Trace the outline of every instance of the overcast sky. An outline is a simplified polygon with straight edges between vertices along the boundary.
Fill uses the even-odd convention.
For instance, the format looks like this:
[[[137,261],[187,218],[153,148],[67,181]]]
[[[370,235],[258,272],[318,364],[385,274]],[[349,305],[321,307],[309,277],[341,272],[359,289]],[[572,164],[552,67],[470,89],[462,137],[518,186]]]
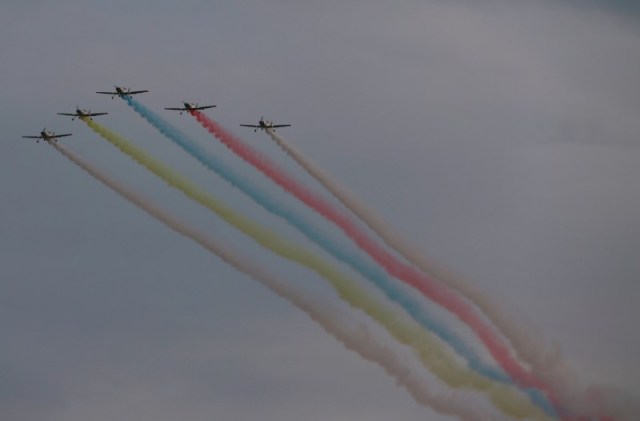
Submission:
[[[254,122],[261,116],[294,126],[281,133],[384,216],[406,238],[498,298],[512,314],[558,344],[583,381],[609,384],[640,401],[640,281],[640,18],[635,1],[395,1],[365,0],[127,1],[2,1],[0,5],[0,122],[0,418],[8,420],[208,420],[212,419],[315,420],[447,420],[416,404],[380,368],[347,351],[299,311],[122,200],[46,146],[19,139],[44,128],[74,133],[64,144],[139,189],[206,232],[223,239],[284,276],[299,279],[324,293],[319,278],[274,258],[130,162],[83,125],[54,115],[79,106],[111,113],[103,122],[166,160],[239,210],[298,241],[300,236],[203,169],[156,132],[121,101],[94,94],[118,84],[152,91],[139,99],[157,111],[185,100],[219,105],[209,114],[306,181],[311,181],[263,135],[241,130],[236,124]],[[166,114],[177,126],[203,141],[274,195],[287,197],[217,144],[189,117]]]

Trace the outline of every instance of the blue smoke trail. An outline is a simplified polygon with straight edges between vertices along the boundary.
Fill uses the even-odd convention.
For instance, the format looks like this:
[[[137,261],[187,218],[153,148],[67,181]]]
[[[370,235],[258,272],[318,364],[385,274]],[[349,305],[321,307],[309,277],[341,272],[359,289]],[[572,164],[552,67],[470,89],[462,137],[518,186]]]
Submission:
[[[489,365],[453,331],[434,316],[414,297],[396,286],[386,273],[373,264],[341,246],[312,225],[309,221],[270,196],[241,176],[225,163],[206,150],[200,145],[167,122],[161,117],[128,95],[123,97],[129,106],[165,136],[191,155],[206,167],[240,190],[269,212],[282,218],[336,259],[350,266],[381,289],[388,298],[401,306],[420,325],[433,332],[442,340],[448,344],[460,355],[467,360],[469,367],[480,374],[492,380],[513,385],[511,378],[500,369]],[[524,390],[529,396],[531,401],[551,416],[555,417],[557,413],[540,390],[528,388]]]

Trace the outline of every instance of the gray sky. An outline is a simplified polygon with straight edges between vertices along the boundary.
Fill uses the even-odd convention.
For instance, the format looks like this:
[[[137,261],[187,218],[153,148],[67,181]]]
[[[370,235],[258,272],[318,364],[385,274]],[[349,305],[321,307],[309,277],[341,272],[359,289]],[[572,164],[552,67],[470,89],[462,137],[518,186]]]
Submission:
[[[444,419],[419,406],[376,366],[359,360],[293,308],[188,241],[177,236],[81,172],[47,146],[23,141],[18,136],[38,133],[42,128],[75,133],[64,144],[144,191],[166,207],[281,273],[326,293],[316,277],[272,257],[128,161],[81,124],[56,117],[77,105],[111,113],[104,122],[180,169],[243,212],[297,240],[301,237],[198,166],[117,100],[93,94],[119,84],[152,91],[139,99],[156,110],[187,100],[219,104],[210,114],[304,180],[310,180],[263,136],[239,130],[236,125],[263,116],[294,126],[281,133],[388,219],[406,238],[499,298],[513,314],[559,345],[583,381],[610,384],[640,401],[639,334],[640,281],[640,146],[640,20],[635,2],[379,1],[182,1],[95,2],[33,1],[0,3],[0,110],[3,132],[0,157],[0,418],[11,420],[148,420],[263,419],[267,420]],[[208,142],[208,135],[186,116],[166,115],[183,130]],[[247,175],[283,200],[287,197],[247,168]],[[240,162],[211,139],[211,149],[240,167]]]

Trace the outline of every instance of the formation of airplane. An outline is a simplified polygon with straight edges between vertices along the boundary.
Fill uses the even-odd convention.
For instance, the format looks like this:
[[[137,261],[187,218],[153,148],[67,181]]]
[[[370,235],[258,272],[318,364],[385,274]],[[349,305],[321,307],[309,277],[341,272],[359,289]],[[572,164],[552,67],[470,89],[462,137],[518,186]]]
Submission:
[[[74,119],[83,117],[91,119],[91,117],[105,115],[109,114],[105,112],[97,113],[92,113],[90,110],[86,109],[80,109],[80,108],[76,106],[76,112],[74,113],[57,113],[58,115],[67,116],[71,116],[73,121]]]
[[[259,130],[270,130],[275,131],[276,128],[290,127],[290,124],[274,124],[273,121],[266,120],[262,116],[257,125],[249,124],[240,124],[240,126],[253,128],[255,133]],[[149,92],[148,90],[135,90],[115,85],[115,91],[98,91],[95,93],[110,95],[114,98],[117,96],[123,98],[133,95]],[[22,136],[22,138],[37,139],[37,142],[43,140],[50,143],[59,141],[58,138],[71,136],[71,133],[57,134],[55,132],[43,129],[38,136]],[[165,110],[179,111],[181,115],[182,113],[203,110],[216,107],[216,105],[206,105],[202,106],[197,103],[192,103],[183,101],[183,107],[166,107]],[[78,118],[91,118],[96,116],[109,115],[105,112],[101,112],[95,113],[88,109],[82,109],[77,106],[74,113],[56,113],[59,115],[72,117],[72,121]]]
[[[22,136],[22,138],[34,139],[38,139],[36,141],[38,144],[41,139],[50,143],[53,141],[57,142],[58,138],[63,137],[71,136],[71,134],[70,133],[60,134],[56,134],[55,132],[44,129],[43,129],[38,136]]]
[[[276,128],[289,127],[292,125],[286,124],[275,124],[271,121],[265,120],[262,116],[257,125],[245,124],[240,124],[240,126],[245,127],[253,128],[255,133],[259,130],[263,130],[265,131],[270,130],[275,131]]]
[[[115,91],[116,92],[102,91],[98,91],[95,93],[102,94],[111,95],[112,99],[116,96],[123,98],[124,97],[149,92],[148,90],[142,90],[134,91],[129,88],[121,87],[116,85],[115,87],[114,85]]]
[[[190,111],[202,110],[216,107],[216,105],[211,105],[201,106],[197,103],[193,103],[185,102],[183,100],[183,107],[179,107],[175,108],[171,107],[164,109],[167,110],[180,111],[181,116],[185,111],[189,112]]]

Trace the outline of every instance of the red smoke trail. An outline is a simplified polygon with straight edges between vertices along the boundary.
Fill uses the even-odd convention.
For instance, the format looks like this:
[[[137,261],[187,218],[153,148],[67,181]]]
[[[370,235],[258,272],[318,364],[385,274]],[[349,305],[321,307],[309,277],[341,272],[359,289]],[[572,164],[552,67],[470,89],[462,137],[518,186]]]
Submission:
[[[267,158],[225,130],[221,126],[198,111],[189,111],[202,126],[240,157],[251,164],[283,188],[337,226],[390,274],[404,281],[419,291],[428,298],[444,307],[456,315],[474,331],[487,348],[493,357],[508,374],[522,387],[532,387],[545,391],[556,408],[561,408],[551,390],[513,358],[508,347],[497,333],[481,319],[474,308],[467,302],[451,290],[399,260],[380,247],[361,230],[346,216],[321,197],[311,192],[288,175]]]

